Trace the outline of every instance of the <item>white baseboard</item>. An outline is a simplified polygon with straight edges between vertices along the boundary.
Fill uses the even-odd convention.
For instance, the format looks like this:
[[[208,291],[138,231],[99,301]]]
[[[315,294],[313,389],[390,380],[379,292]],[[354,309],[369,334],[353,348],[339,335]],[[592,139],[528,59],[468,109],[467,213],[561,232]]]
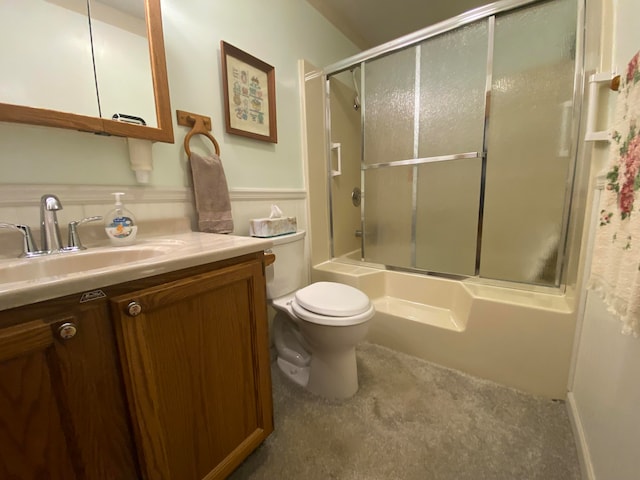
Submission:
[[[575,402],[575,398],[573,392],[568,392],[566,405],[569,418],[573,432],[580,464],[583,480],[597,480],[594,471],[584,430],[577,406]]]

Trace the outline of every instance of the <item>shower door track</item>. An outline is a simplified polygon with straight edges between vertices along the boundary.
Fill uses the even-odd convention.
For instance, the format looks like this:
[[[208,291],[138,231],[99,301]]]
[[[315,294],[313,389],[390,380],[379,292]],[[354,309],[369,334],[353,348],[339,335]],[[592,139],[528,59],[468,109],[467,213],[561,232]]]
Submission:
[[[321,72],[326,76],[342,72],[358,65],[363,62],[374,59],[401,49],[412,46],[422,41],[460,27],[492,16],[502,12],[512,10],[526,5],[540,2],[542,0],[502,0],[466,12],[454,17],[385,43],[325,67]]]

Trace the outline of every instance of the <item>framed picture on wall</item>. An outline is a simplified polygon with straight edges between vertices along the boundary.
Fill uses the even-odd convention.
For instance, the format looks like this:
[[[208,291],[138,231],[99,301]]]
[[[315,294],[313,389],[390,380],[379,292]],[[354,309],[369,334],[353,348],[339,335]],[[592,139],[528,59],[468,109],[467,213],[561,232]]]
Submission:
[[[274,67],[221,40],[221,60],[225,110],[226,132],[268,142],[277,143],[276,105],[275,98],[275,71]]]

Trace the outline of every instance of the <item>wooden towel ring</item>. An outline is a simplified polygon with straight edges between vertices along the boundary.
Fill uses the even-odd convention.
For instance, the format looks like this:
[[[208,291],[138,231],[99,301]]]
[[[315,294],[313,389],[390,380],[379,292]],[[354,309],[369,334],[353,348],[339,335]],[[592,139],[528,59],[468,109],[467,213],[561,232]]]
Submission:
[[[190,139],[196,134],[200,134],[206,136],[213,143],[215,150],[216,155],[220,155],[220,148],[218,143],[214,137],[209,132],[205,126],[202,118],[198,117],[191,116],[187,116],[188,121],[193,121],[193,126],[191,130],[187,134],[184,139],[184,147],[188,157],[191,155],[189,144]]]

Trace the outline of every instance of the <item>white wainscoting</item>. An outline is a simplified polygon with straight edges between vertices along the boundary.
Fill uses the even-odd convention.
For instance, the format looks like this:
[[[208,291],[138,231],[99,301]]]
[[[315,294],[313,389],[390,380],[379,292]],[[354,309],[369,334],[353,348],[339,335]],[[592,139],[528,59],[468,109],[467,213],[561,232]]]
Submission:
[[[63,205],[63,210],[57,213],[60,225],[63,230],[69,222],[96,215],[103,215],[113,208],[113,192],[124,192],[123,202],[134,214],[139,224],[147,222],[156,222],[166,219],[189,219],[193,230],[198,230],[192,188],[159,187],[86,185],[1,185],[0,190],[0,222],[29,225],[36,233],[39,223],[39,209],[40,197],[44,194],[56,194]],[[234,225],[234,235],[248,235],[250,219],[269,217],[272,203],[278,205],[285,215],[297,217],[298,230],[308,230],[307,209],[307,192],[302,189],[230,189],[230,195]],[[20,238],[7,230],[0,230],[1,243],[11,243],[11,252],[20,248]]]
[[[1,185],[0,190],[0,222],[29,224],[35,227],[39,221],[39,198],[46,193],[52,193],[58,196],[64,208],[58,217],[66,222],[94,215],[102,215],[113,207],[113,192],[125,192],[124,202],[136,216],[139,221],[154,220],[165,218],[188,217],[196,221],[192,190],[188,188],[165,188],[159,187],[72,185]],[[251,218],[269,217],[271,204],[277,204],[287,216],[297,216],[299,228],[306,229],[307,222],[306,207],[306,192],[301,189],[231,189],[230,193],[236,233],[242,235],[248,234],[248,223]]]

